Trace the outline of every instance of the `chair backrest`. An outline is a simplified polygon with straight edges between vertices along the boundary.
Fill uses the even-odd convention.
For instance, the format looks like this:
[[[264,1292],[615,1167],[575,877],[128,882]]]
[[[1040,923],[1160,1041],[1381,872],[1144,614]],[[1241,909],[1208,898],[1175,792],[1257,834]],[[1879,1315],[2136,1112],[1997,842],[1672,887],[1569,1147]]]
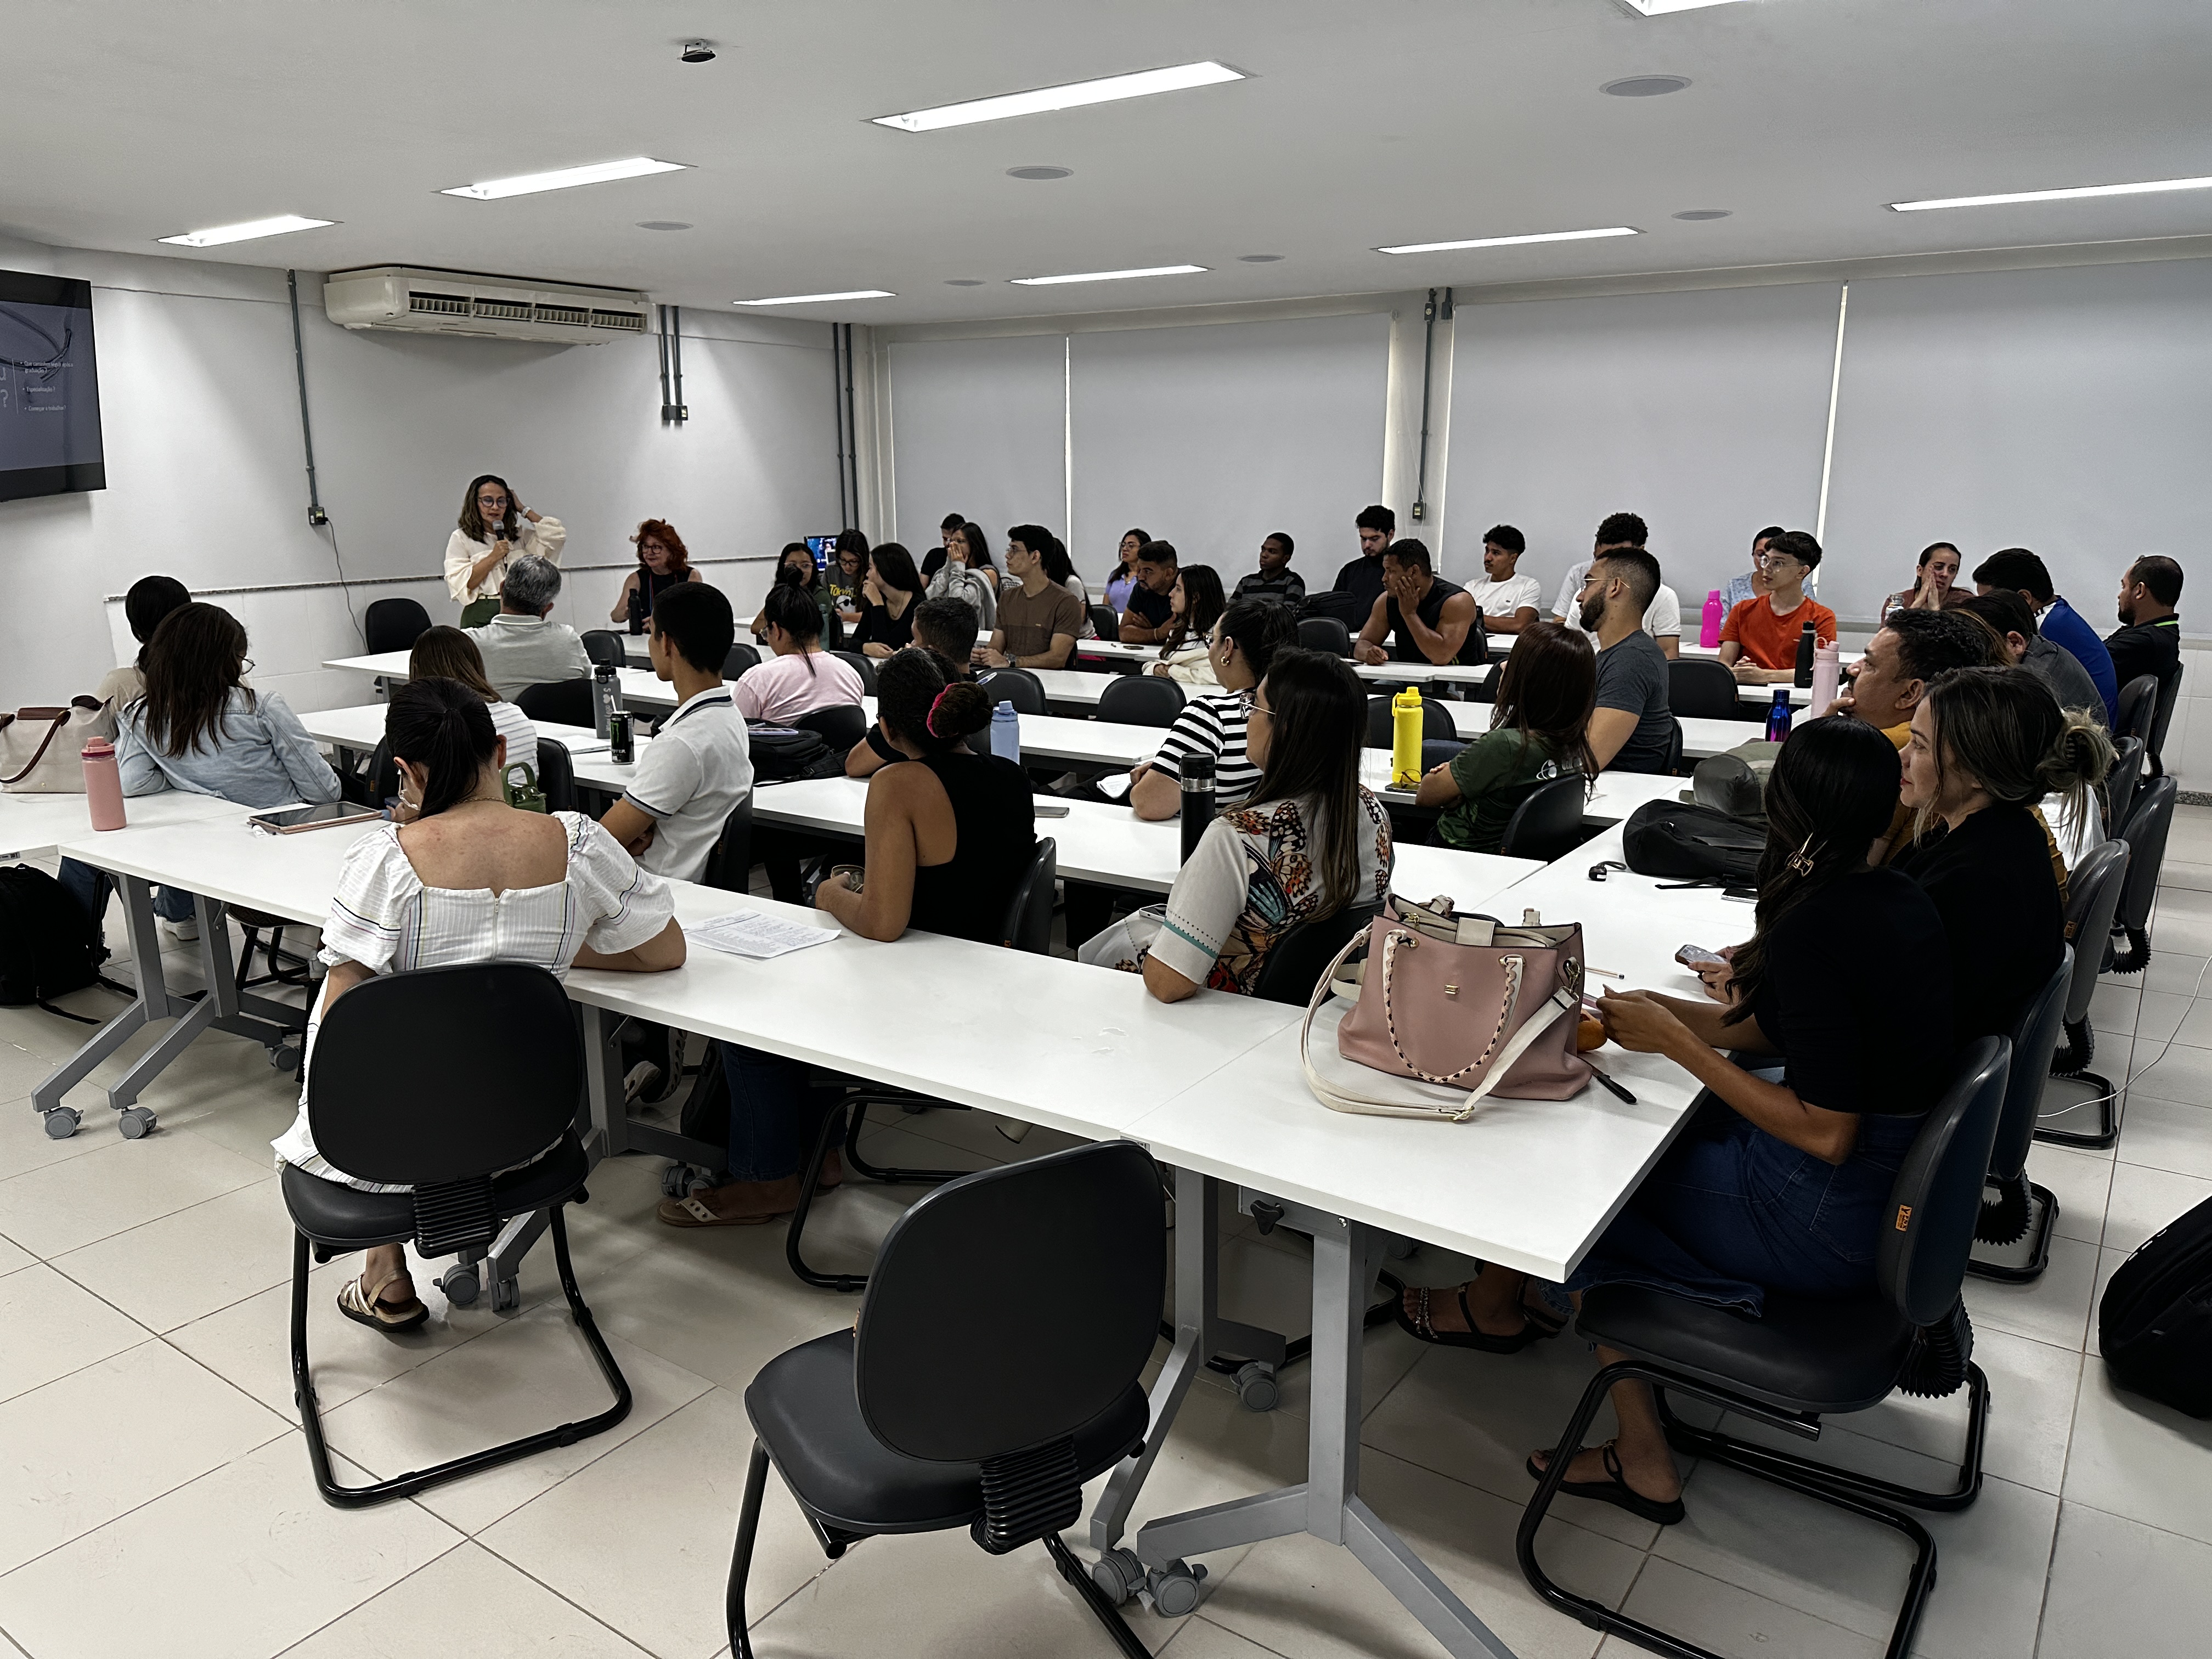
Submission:
[[[1944,1318],[1958,1301],[1979,1215],[1984,1184],[2006,1091],[2011,1047],[2004,1038],[1982,1038],[1965,1046],[1954,1060],[1951,1083],[1925,1118],[1891,1188],[1891,1202],[1877,1231],[1876,1284],[1882,1295],[1916,1327]]]
[[[868,723],[862,709],[857,705],[835,705],[810,712],[797,718],[793,723],[794,728],[817,732],[834,750],[844,751],[865,738]]]
[[[1662,770],[1667,775],[1679,775],[1683,773],[1686,757],[1686,733],[1680,716],[1673,719],[1668,757]]]
[[[1323,970],[1349,940],[1370,925],[1380,907],[1369,904],[1346,906],[1332,915],[1294,925],[1278,939],[1265,957],[1252,992],[1257,999],[1302,1006],[1308,1003]]]
[[[1115,641],[1119,640],[1120,619],[1110,605],[1094,603],[1088,607],[1088,613],[1097,638],[1103,641]]]
[[[1346,657],[1352,654],[1351,634],[1345,623],[1335,618],[1322,617],[1309,617],[1300,621],[1297,625],[1296,641],[1298,647]]]
[[[1525,798],[1514,811],[1504,829],[1499,851],[1504,856],[1537,860],[1547,863],[1571,852],[1588,838],[1582,823],[1589,789],[1584,779],[1577,774],[1544,782]]]
[[[762,659],[759,652],[754,646],[739,641],[732,644],[726,656],[722,672],[725,679],[733,679],[748,669],[758,665]]]
[[[1183,687],[1172,678],[1146,674],[1116,677],[1103,689],[1097,708],[1097,719],[1117,723],[1164,727],[1172,726],[1187,701]]]
[[[751,861],[750,843],[754,799],[750,791],[726,818],[724,827],[710,853],[701,878],[703,884],[726,890],[742,892],[749,890]]]
[[[2176,707],[2183,678],[2183,664],[2179,659],[2160,677],[2158,699],[2147,745],[2150,775],[2163,777],[2162,749]]]
[[[2139,787],[2121,836],[2130,848],[2129,869],[2116,919],[2122,926],[2140,931],[2148,927],[2179,785],[2175,778],[2166,775]]]
[[[584,1077],[576,1022],[561,982],[542,966],[483,962],[377,975],[346,992],[323,1016],[309,1071],[307,1108],[317,1151],[334,1166],[364,1182],[422,1187],[485,1176],[527,1161],[574,1126]],[[393,1068],[398,1054],[410,1057],[403,1076]]]
[[[2159,680],[2150,674],[2139,675],[2120,689],[2117,706],[2117,717],[2111,734],[2116,741],[2124,737],[2135,737],[2148,744],[2156,713],[2160,692]]]
[[[417,600],[404,598],[389,598],[373,601],[363,616],[364,644],[370,655],[410,649],[417,638],[432,625],[426,610]]]
[[[1048,711],[1048,703],[1042,682],[1029,670],[1010,667],[986,672],[976,678],[994,703],[1009,702],[1018,714],[1043,715]]]
[[[1366,747],[1388,750],[1394,746],[1394,715],[1391,694],[1375,695],[1369,697]],[[1440,701],[1424,697],[1422,730],[1423,740],[1457,740],[1457,726]]]
[[[626,654],[623,636],[610,629],[590,629],[583,632],[580,637],[587,658],[595,665],[611,665],[619,669],[626,665]]]
[[[2130,736],[2115,739],[2115,759],[2108,772],[2106,781],[2106,823],[2114,830],[2125,823],[2141,780],[2144,744],[2142,738]]]
[[[1734,719],[1739,709],[1738,684],[1732,672],[1713,658],[1682,657],[1668,662],[1668,705],[1677,718]]]
[[[2089,849],[2069,872],[2066,926],[2075,950],[2075,969],[2065,1005],[2064,1020],[2071,1025],[2087,1018],[2090,1002],[2101,970],[2106,945],[2124,887],[2130,850],[2123,841],[2107,840]]]
[[[862,652],[839,649],[830,653],[854,668],[861,680],[864,696],[875,696],[878,689],[873,663]]]
[[[1989,1174],[2008,1182],[2025,1168],[2052,1057],[2061,1036],[2065,1006],[2075,970],[2075,953],[2069,946],[2042,988],[2031,998],[2008,1036],[2012,1046],[2010,1072],[1998,1128],[1992,1148]]]
[[[1001,928],[1001,945],[1039,955],[1049,954],[1056,880],[1056,842],[1051,837],[1039,837],[1030,865],[1015,888]]]
[[[910,1457],[978,1462],[1048,1443],[1093,1421],[1128,1393],[1151,1357],[1158,1337],[1166,1279],[1163,1188],[1150,1152],[1131,1141],[1102,1142],[979,1172],[937,1188],[908,1209],[882,1241],[858,1320],[854,1372],[861,1419],[881,1443]]]
[[[573,679],[538,684],[524,688],[514,700],[525,715],[536,723],[589,727],[594,725],[591,681],[579,677]]]
[[[549,811],[574,811],[578,807],[572,758],[565,743],[544,735],[541,731],[538,743],[537,781]]]

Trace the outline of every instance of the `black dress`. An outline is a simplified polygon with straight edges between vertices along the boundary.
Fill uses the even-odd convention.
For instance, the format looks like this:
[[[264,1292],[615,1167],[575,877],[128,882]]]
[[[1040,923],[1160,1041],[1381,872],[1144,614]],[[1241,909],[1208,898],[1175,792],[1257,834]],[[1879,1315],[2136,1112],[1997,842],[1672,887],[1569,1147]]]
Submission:
[[[961,750],[921,758],[943,786],[956,817],[957,836],[955,855],[945,863],[916,867],[908,924],[910,929],[998,944],[1012,898],[1035,853],[1034,797],[1021,768],[1006,758]]]
[[[2063,951],[2063,915],[2049,842],[2037,819],[2024,807],[1990,806],[1973,813],[1954,830],[1939,830],[1927,841],[1909,847],[1890,866],[1911,878],[1929,896],[1943,921],[1952,958],[1954,1035],[1960,1044],[1984,1036],[2008,1035],[2032,999],[2057,967]],[[1875,948],[1875,935],[1861,935],[1866,948]]]

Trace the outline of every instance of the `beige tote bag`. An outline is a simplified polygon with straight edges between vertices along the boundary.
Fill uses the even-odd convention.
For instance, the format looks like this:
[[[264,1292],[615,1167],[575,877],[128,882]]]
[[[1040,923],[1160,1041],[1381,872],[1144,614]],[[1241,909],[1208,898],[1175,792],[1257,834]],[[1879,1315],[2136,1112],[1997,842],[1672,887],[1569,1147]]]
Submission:
[[[80,750],[94,737],[114,740],[118,732],[114,704],[81,696],[64,707],[25,708],[10,714],[0,714],[0,789],[10,793],[85,793]]]

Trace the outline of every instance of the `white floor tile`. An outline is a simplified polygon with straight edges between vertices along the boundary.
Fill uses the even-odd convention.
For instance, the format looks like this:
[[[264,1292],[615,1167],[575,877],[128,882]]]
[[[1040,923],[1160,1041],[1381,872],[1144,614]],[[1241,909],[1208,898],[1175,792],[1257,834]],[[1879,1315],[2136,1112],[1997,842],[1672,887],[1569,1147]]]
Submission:
[[[1166,1650],[1179,1659],[1269,1659],[1274,1652],[1197,1614],[1182,1620]]]
[[[2047,1188],[2058,1201],[2059,1212],[2054,1224],[2057,1236],[2094,1243],[2100,1243],[2112,1178],[2112,1161],[2109,1153],[2082,1152],[2044,1143],[2031,1145],[2027,1168],[2031,1180]]]
[[[1622,1610],[1655,1627],[1693,1642],[1729,1659],[1879,1659],[1884,1643],[1803,1613],[1661,1558],[1650,1559]],[[1618,1637],[1609,1637],[1600,1652],[1606,1659],[1631,1659],[1645,1650]]]
[[[0,1400],[9,1399],[141,1344],[151,1333],[48,1267],[39,1263],[0,1277],[0,1328],[9,1334],[0,1345]]]
[[[2100,983],[2093,989],[2088,1015],[2093,1030],[2101,1035],[2130,1036],[2136,1032],[2142,994],[2139,984],[2110,981]]]
[[[2200,890],[2212,890],[2212,863],[2183,861],[2172,856],[2169,846],[2169,855],[2160,866],[2160,883],[2161,888],[2172,887]]]
[[[646,1659],[643,1651],[533,1579],[471,1542],[448,1552],[288,1650],[284,1659],[417,1659],[432,1643],[442,1653],[483,1659]]]
[[[2183,994],[2144,989],[2139,993],[2140,999],[2133,1036],[2152,1048],[2167,1042],[2174,1036],[2181,1023],[2194,1006],[2194,999]],[[2100,996],[2113,988],[2101,982],[2097,993]]]
[[[0,1276],[3,1276],[36,1261],[38,1258],[4,1238],[0,1238]]]
[[[2212,1546],[2075,1504],[2069,1503],[2062,1508],[2036,1659],[2106,1659],[2119,1654],[2132,1659],[2197,1659],[2205,1650],[2207,1629],[2212,1627]]]
[[[2082,1504],[2212,1545],[2212,1422],[2197,1420],[2115,1387],[2103,1362],[2092,1359],[2084,1369],[2063,1495],[2069,1504]]]
[[[2048,1267],[2039,1279],[2026,1284],[2003,1283],[1970,1276],[1965,1282],[1965,1300],[1976,1328],[2006,1332],[2079,1352],[2084,1340],[2097,1266],[2097,1249],[2081,1241],[2059,1237],[2052,1239]]]
[[[2138,1091],[2130,1095],[2118,1156],[2122,1162],[2212,1180],[2212,1108],[2172,1102]]]
[[[195,1136],[163,1137],[157,1133],[137,1141],[116,1140],[94,1151],[0,1182],[0,1234],[48,1259],[253,1183],[274,1181],[272,1166],[255,1164]]]
[[[151,1328],[165,1333],[289,1279],[294,1232],[276,1182],[258,1182],[54,1258],[52,1266]]]
[[[2176,1218],[2212,1196],[2212,1180],[2123,1162],[2115,1164],[2103,1243],[2107,1249],[2132,1251]]]
[[[2212,997],[2198,996],[2177,1024],[2172,1040],[2182,1045],[2203,1048],[2212,1048]]]
[[[2162,950],[2154,942],[2150,961],[2139,975],[2104,976],[2112,982],[2138,985],[2147,993],[2176,994],[2191,999],[2212,988],[2212,973],[2207,973],[2207,955],[2191,955],[2176,948]]]
[[[2212,1104],[2212,1048],[2192,1048],[2176,1042],[2160,1052],[2148,1043],[2142,1044],[2134,1063],[2130,1086],[2158,1097],[2197,1104]]]

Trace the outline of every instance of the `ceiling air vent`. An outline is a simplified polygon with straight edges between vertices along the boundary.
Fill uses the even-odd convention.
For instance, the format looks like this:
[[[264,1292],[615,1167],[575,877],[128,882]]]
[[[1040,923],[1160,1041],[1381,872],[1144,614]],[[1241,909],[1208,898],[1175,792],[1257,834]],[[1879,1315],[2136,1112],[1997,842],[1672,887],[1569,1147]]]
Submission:
[[[324,302],[330,320],[349,329],[377,329],[576,344],[647,333],[653,308],[647,295],[632,291],[388,265],[331,273],[325,279]]]
[[[473,304],[473,315],[479,319],[526,321],[532,319],[534,308],[530,303],[477,298]]]
[[[471,301],[466,296],[409,291],[408,307],[410,313],[466,317],[471,314]]]

